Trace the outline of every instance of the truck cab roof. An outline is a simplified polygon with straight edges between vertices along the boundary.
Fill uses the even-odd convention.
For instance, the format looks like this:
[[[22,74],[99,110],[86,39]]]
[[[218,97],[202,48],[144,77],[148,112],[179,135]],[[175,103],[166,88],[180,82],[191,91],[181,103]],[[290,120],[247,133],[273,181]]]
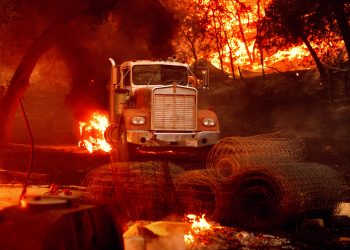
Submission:
[[[137,65],[164,65],[179,66],[183,66],[188,68],[190,66],[186,63],[184,63],[173,60],[134,60],[130,61],[126,61],[121,64],[121,68],[130,67]]]

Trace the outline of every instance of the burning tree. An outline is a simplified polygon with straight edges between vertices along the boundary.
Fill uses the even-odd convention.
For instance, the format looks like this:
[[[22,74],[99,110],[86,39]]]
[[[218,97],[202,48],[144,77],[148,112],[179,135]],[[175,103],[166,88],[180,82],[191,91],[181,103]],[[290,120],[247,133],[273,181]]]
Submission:
[[[253,70],[257,70],[262,66],[272,67],[277,61],[299,61],[298,69],[316,65],[323,77],[324,75],[323,63],[332,64],[342,61],[347,60],[346,54],[342,53],[343,43],[347,49],[349,42],[349,26],[347,22],[347,1],[329,1],[329,0],[305,2],[297,0],[291,1],[255,0],[224,0],[206,1],[202,0],[182,1],[177,1],[174,8],[171,0],[164,1],[177,15],[180,21],[181,27],[177,41],[179,44],[177,54],[185,55],[191,59],[206,58],[219,68],[228,72],[234,72],[237,67]],[[285,64],[283,70],[289,69]]]
[[[177,17],[180,23],[177,36],[175,36],[175,42],[178,47],[176,52],[181,59],[188,60],[188,59],[196,61],[204,55],[204,57],[209,56],[208,52],[212,49],[211,40],[209,36],[207,27],[210,22],[208,15],[209,9],[203,9],[202,5],[195,1],[191,1],[181,2],[175,0],[171,1],[167,1],[168,3],[169,9],[175,11]]]
[[[329,7],[339,6],[339,4],[333,4],[333,1],[323,1],[319,2],[314,1],[308,2],[296,0],[294,1],[273,1],[266,10],[266,16],[263,22],[262,27],[264,31],[262,34],[264,38],[263,46],[267,49],[274,47],[289,47],[298,44],[302,41],[306,46],[310,53],[320,73],[322,79],[326,79],[326,74],[324,64],[320,61],[326,59],[322,57],[322,50],[326,51],[331,48],[332,43],[336,44],[336,49],[341,48],[341,42],[348,39],[340,36],[341,31],[340,26],[335,24],[335,12],[329,12]],[[335,51],[333,50],[333,57],[337,57]],[[321,50],[316,48],[321,47]]]
[[[181,27],[177,41],[180,45],[178,52],[181,56],[183,54],[192,57],[195,61],[199,58],[204,58],[208,59],[216,66],[227,72],[234,72],[234,66],[244,66],[251,68],[255,66],[258,53],[256,49],[256,34],[258,31],[258,21],[263,14],[263,8],[269,2],[265,0],[251,1],[223,0],[209,1],[199,1],[196,0],[188,2],[188,1],[177,2],[175,13],[179,16]]]

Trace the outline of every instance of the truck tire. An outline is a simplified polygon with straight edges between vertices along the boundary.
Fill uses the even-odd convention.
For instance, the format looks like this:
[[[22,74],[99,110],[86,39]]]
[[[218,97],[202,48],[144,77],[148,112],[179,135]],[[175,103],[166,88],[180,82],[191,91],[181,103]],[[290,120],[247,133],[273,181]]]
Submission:
[[[119,130],[117,142],[115,146],[116,156],[117,161],[121,162],[125,162],[130,160],[129,144],[127,141],[127,137],[126,130],[122,119],[119,124]]]

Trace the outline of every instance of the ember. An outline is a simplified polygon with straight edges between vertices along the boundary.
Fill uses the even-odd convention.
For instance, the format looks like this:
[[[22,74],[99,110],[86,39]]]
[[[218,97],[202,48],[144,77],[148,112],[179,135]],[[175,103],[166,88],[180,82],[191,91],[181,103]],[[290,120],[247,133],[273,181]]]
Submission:
[[[215,249],[232,249],[251,248],[255,249],[268,248],[282,248],[295,249],[288,238],[279,237],[279,236],[242,231],[237,228],[222,226],[216,223],[212,224],[208,223],[205,218],[205,214],[198,216],[190,214],[186,216],[190,223],[192,223],[191,228],[187,235],[183,235],[187,250],[193,250],[200,249],[204,250]]]
[[[193,233],[196,235],[203,231],[211,230],[211,226],[207,221],[205,218],[205,214],[201,214],[203,215],[200,217],[193,214],[189,214],[186,216],[189,222],[192,223],[191,227],[191,231],[188,232],[188,234],[184,235],[184,240],[186,244],[190,244],[194,242],[195,240],[195,236],[191,233]]]
[[[20,202],[20,207],[22,208],[26,208],[27,206],[27,202],[23,199],[21,199]]]
[[[110,152],[111,146],[105,141],[104,136],[104,132],[108,126],[108,119],[106,115],[96,112],[94,112],[91,116],[90,120],[86,122],[79,122],[80,127],[80,133],[81,139],[78,144],[79,146],[87,149],[91,154],[95,151],[99,151]]]
[[[209,230],[211,229],[211,225],[207,222],[205,218],[205,214],[201,214],[203,215],[200,217],[193,214],[189,214],[185,217],[187,217],[190,223],[192,223],[192,226],[191,226],[194,232],[196,232],[196,233],[202,230]]]

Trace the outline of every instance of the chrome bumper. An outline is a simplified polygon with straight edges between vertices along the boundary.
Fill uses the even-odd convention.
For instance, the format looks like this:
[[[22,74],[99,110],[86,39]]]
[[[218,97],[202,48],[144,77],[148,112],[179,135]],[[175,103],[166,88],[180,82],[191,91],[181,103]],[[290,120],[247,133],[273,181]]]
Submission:
[[[220,131],[191,132],[193,133],[176,133],[154,132],[139,130],[128,130],[127,133],[127,142],[131,143],[144,146],[158,147],[166,147],[170,146],[177,147],[200,147],[212,145],[216,143],[219,139]]]

